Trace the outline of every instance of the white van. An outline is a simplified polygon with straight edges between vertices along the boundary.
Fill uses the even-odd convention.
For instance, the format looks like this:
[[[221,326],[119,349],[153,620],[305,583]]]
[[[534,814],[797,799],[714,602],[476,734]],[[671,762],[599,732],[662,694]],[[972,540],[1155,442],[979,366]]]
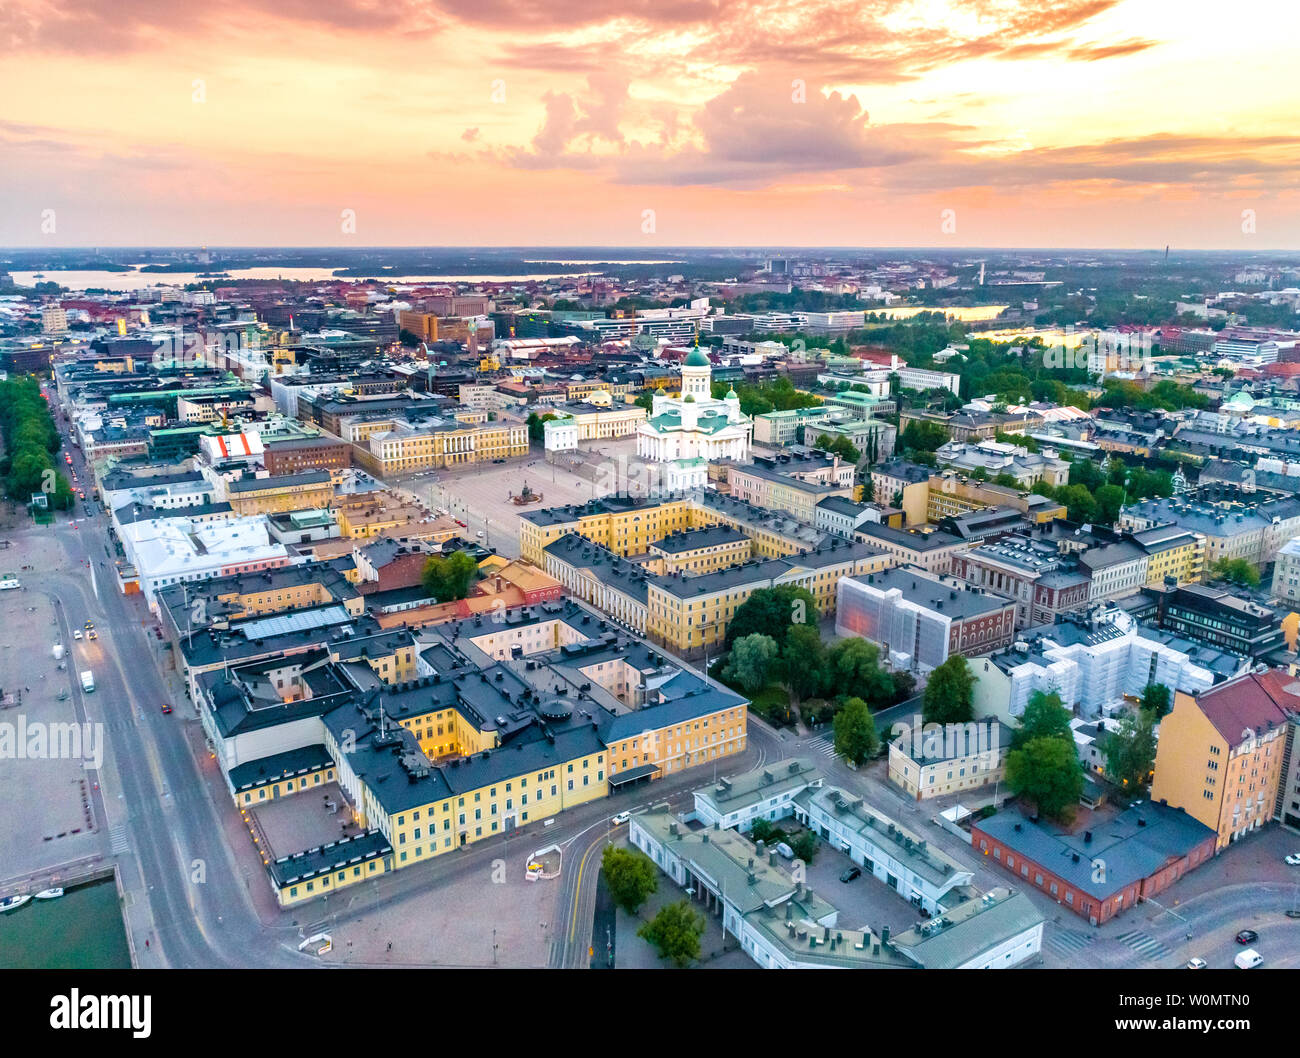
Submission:
[[[1254,949],[1247,949],[1235,955],[1234,962],[1237,968],[1247,969],[1258,967],[1262,962],[1262,956]]]

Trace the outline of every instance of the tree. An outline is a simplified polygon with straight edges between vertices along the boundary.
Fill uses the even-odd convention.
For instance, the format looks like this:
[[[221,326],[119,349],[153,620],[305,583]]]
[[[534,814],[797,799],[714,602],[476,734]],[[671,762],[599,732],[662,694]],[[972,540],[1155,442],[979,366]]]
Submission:
[[[749,839],[756,843],[760,841],[767,843],[771,842],[776,835],[777,829],[774,823],[763,817],[753,819],[749,833]]]
[[[1023,485],[1017,477],[1009,472],[1003,471],[996,475],[992,483],[1002,487],[1017,489],[1022,489]]]
[[[1023,746],[1008,752],[1006,770],[1007,781],[1015,793],[1032,801],[1042,813],[1059,820],[1069,820],[1082,792],[1084,777],[1073,742],[1051,737],[1039,737],[1028,741]]]
[[[601,867],[614,902],[629,913],[634,914],[657,888],[657,869],[649,858],[639,852],[608,845],[602,855]]]
[[[975,677],[970,671],[965,658],[955,653],[931,672],[923,697],[923,720],[927,723],[965,723],[973,720],[973,692]]]
[[[1119,485],[1113,483],[1104,485],[1095,492],[1096,507],[1095,522],[1106,525],[1113,525],[1118,518],[1124,502],[1124,489]]]
[[[1118,730],[1111,733],[1105,742],[1107,777],[1119,784],[1127,791],[1142,789],[1150,779],[1156,755],[1157,743],[1154,728],[1155,714],[1140,709],[1136,716],[1127,714],[1121,719]]]
[[[1218,560],[1211,568],[1212,574],[1218,578],[1233,583],[1255,588],[1260,585],[1260,575],[1258,569],[1246,560],[1241,558],[1230,559],[1225,557]]]
[[[425,590],[441,603],[465,598],[477,571],[477,562],[463,551],[455,551],[450,556],[434,555],[427,560],[422,575],[422,584]]]
[[[890,674],[893,687],[893,692],[891,704],[895,704],[904,701],[909,698],[915,693],[916,679],[911,673],[904,670],[896,670]]]
[[[899,442],[902,448],[916,452],[933,452],[949,440],[946,429],[938,423],[918,420],[911,420],[903,431]]]
[[[879,667],[879,646],[861,637],[853,637],[837,641],[827,650],[825,670],[829,687],[836,693],[858,696],[879,707],[891,704],[895,693],[894,683],[889,674]]]
[[[637,935],[655,947],[660,957],[670,959],[678,968],[687,966],[700,956],[700,939],[705,927],[705,920],[691,908],[689,901],[683,900],[661,908],[654,918],[639,929]]]
[[[819,848],[815,834],[809,830],[805,830],[789,843],[792,850],[797,858],[807,864],[811,864]]]
[[[1149,683],[1142,692],[1139,708],[1144,712],[1149,713],[1157,720],[1168,714],[1171,707],[1169,688],[1165,685],[1157,683]]]
[[[1091,491],[1083,485],[1072,483],[1066,486],[1060,486],[1055,489],[1052,498],[1066,505],[1069,520],[1080,523],[1091,523],[1097,520],[1097,503]],[[1045,487],[1042,491],[1046,494],[1048,490]]]
[[[781,656],[781,648],[771,636],[755,633],[736,640],[733,644],[724,674],[728,680],[737,683],[748,693],[753,694],[767,685]]]
[[[648,415],[653,409],[653,400],[654,394],[648,390],[639,394],[634,400],[634,404],[645,409]]]
[[[1015,749],[1036,738],[1057,738],[1068,741],[1073,745],[1073,733],[1070,727],[1071,713],[1064,706],[1058,692],[1035,691],[1029,697],[1020,720],[1020,727],[1013,732],[1011,748]]]
[[[816,625],[796,624],[789,627],[782,651],[782,660],[786,685],[797,702],[819,694],[826,683],[826,654]]]
[[[784,645],[787,631],[791,625],[817,621],[818,612],[815,598],[807,589],[787,584],[755,590],[737,609],[728,625],[725,640],[728,647],[739,638],[754,633],[768,635],[780,645]]]
[[[1085,459],[1076,459],[1071,465],[1069,476],[1069,485],[1081,485],[1090,492],[1094,491],[1104,483],[1104,478],[1099,467],[1094,461]]]
[[[859,765],[878,750],[879,742],[873,716],[865,701],[859,697],[850,697],[835,715],[833,722],[834,746],[837,753],[854,764]]]

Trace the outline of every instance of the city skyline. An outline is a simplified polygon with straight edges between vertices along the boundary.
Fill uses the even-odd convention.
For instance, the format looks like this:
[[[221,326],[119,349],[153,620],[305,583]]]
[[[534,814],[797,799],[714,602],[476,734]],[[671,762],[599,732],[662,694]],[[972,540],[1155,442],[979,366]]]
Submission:
[[[128,5],[22,3],[6,25],[11,47],[0,86],[18,104],[0,122],[9,178],[0,194],[0,244],[13,247],[180,246],[884,247],[1274,250],[1300,246],[1299,152],[1288,123],[1296,103],[1284,63],[1300,14],[1247,0],[1233,8],[1238,26],[1268,25],[1267,34],[1226,34],[1217,5],[1183,4],[1176,22],[1147,0],[1091,0],[876,3],[846,9],[766,0],[727,7],[695,0],[661,6],[604,4],[545,9],[501,3],[271,5],[251,0],[213,11],[165,9],[147,0]]]

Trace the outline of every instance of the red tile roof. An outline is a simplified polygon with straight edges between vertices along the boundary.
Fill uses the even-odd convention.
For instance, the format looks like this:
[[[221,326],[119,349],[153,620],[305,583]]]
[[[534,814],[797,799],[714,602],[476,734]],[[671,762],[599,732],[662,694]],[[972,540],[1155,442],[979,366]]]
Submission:
[[[1199,696],[1197,705],[1231,747],[1244,741],[1243,734],[1254,735],[1257,730],[1266,731],[1287,721],[1287,710],[1300,711],[1300,684],[1282,670],[1272,670],[1262,674],[1251,674],[1225,683]]]

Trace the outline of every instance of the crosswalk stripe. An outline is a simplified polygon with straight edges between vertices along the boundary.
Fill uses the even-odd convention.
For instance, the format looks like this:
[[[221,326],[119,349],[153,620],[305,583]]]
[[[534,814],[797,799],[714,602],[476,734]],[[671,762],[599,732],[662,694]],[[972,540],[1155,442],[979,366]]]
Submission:
[[[1143,931],[1130,931],[1116,938],[1133,950],[1151,959],[1158,959],[1167,957],[1172,954],[1172,950]]]

